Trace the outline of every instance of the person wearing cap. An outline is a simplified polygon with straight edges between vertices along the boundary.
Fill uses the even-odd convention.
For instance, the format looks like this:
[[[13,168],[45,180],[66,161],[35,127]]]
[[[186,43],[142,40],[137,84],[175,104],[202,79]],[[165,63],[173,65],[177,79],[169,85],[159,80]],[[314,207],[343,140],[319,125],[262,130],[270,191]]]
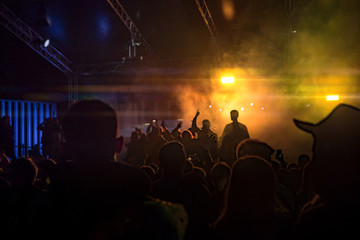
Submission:
[[[297,227],[296,236],[297,239],[312,239],[319,238],[323,239],[331,237],[346,239],[358,235],[358,227],[360,223],[360,160],[360,109],[346,104],[340,104],[326,117],[317,124],[309,123],[294,119],[296,126],[302,130],[311,134],[314,140],[313,147],[313,156],[304,171],[307,171],[310,176],[315,190],[318,195],[300,214]]]

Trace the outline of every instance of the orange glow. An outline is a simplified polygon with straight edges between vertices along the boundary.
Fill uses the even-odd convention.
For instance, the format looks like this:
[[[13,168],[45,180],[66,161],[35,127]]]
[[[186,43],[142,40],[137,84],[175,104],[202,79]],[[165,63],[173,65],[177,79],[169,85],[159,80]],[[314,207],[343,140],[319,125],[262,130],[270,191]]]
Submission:
[[[234,4],[233,0],[223,0],[222,2],[222,6],[223,12],[225,19],[229,21],[233,20],[233,19],[235,15]]]

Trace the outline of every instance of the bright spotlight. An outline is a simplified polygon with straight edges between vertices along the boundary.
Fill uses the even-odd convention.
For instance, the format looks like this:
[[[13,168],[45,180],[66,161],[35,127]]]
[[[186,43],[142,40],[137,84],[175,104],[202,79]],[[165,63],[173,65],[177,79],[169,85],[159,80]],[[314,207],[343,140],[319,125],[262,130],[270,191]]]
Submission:
[[[225,84],[234,83],[234,77],[222,77],[221,80],[222,83]]]
[[[50,40],[48,39],[46,39],[43,44],[43,45],[46,49],[49,45],[50,43]]]
[[[264,110],[264,107],[261,107],[261,110]]]
[[[222,109],[218,110],[221,111],[222,111]]]
[[[250,106],[253,106],[254,104],[255,103],[250,103]]]
[[[326,98],[327,101],[338,101],[339,99],[339,95],[327,95]]]
[[[239,110],[244,111],[244,107],[240,107],[242,108]]]
[[[209,108],[212,108],[212,105],[209,105]]]

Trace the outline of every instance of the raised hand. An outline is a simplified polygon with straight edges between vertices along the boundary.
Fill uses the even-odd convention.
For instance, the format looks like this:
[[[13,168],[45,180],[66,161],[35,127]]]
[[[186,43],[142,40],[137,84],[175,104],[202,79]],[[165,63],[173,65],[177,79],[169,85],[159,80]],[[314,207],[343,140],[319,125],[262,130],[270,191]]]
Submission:
[[[199,108],[196,113],[195,117],[198,117],[200,113],[199,110]]]
[[[176,128],[179,129],[182,127],[183,123],[182,121],[178,121],[180,122],[178,123]]]

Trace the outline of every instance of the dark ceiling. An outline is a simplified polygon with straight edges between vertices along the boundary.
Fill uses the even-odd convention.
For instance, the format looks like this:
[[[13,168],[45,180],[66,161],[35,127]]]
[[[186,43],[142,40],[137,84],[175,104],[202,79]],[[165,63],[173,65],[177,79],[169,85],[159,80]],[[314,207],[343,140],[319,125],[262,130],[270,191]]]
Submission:
[[[106,0],[3,0],[0,2],[6,6],[41,35],[50,39],[52,44],[64,54],[75,65],[79,64],[98,63],[120,61],[122,57],[128,56],[128,46],[130,38],[130,33]],[[216,55],[216,47],[206,26],[201,16],[194,0],[119,0],[122,4],[150,45],[155,53],[158,60],[165,62],[177,59],[196,59],[192,65],[196,64],[197,59],[206,59]],[[241,40],[247,37],[246,32],[255,32],[267,25],[284,35],[289,27],[285,14],[283,1],[243,0],[233,0],[235,15],[233,19],[228,21],[225,19],[221,0],[208,0],[207,4],[212,15],[218,31],[218,37],[222,42],[224,49],[230,50],[236,44],[241,44]],[[0,26],[1,42],[1,54],[0,58],[1,70],[0,76],[2,85],[37,85],[66,84],[66,79],[63,74],[2,26]],[[48,20],[49,26],[42,22],[44,13]],[[138,55],[145,54],[140,47]],[[273,39],[269,41],[278,41]]]

